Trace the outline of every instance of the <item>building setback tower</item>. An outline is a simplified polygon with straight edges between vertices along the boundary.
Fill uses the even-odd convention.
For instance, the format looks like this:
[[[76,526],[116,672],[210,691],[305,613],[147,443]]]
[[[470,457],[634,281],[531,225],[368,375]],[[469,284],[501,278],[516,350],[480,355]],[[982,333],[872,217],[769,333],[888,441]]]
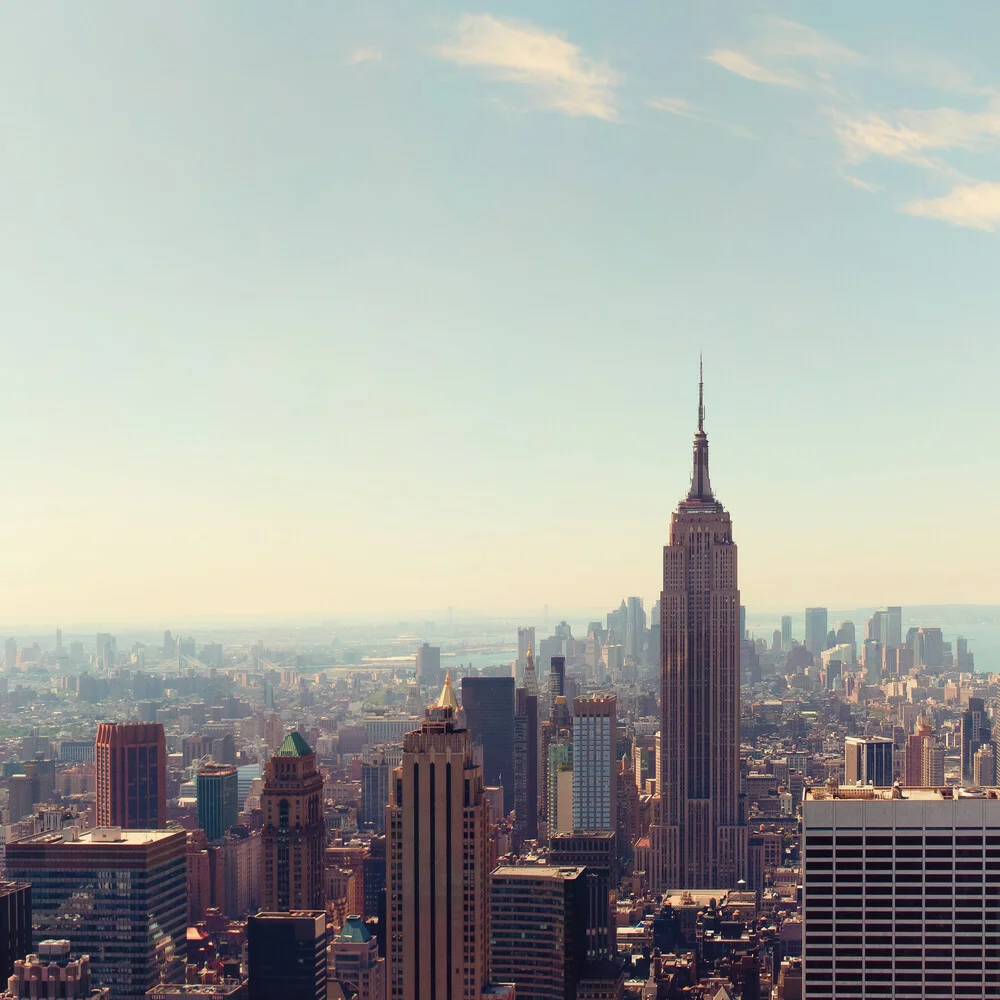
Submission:
[[[704,430],[703,388],[699,382],[698,428],[694,440],[693,469],[690,491],[672,516],[669,543],[663,550],[663,589],[661,595],[661,750],[657,763],[661,805],[659,822],[651,831],[652,881],[655,888],[732,888],[745,876],[747,835],[740,799],[740,652],[739,629],[740,597],[737,582],[737,554],[729,515],[714,497],[709,480],[708,438]]]
[[[476,761],[471,732],[456,725],[457,704],[451,684],[447,682],[438,703],[429,710],[421,729],[405,734],[402,766],[393,771],[386,823],[388,831],[387,942],[389,1000],[480,1000],[488,974],[489,928],[487,814],[482,768]]]
[[[267,762],[264,786],[262,793],[264,874],[263,910],[271,912],[286,912],[292,910],[322,910],[324,906],[323,852],[325,844],[325,827],[322,809],[323,778],[316,767],[316,755],[297,731],[288,735],[272,758]]]
[[[96,826],[118,826],[124,829],[158,829],[166,826],[166,744],[163,723],[142,723],[128,724],[100,723],[95,743],[96,779]]]

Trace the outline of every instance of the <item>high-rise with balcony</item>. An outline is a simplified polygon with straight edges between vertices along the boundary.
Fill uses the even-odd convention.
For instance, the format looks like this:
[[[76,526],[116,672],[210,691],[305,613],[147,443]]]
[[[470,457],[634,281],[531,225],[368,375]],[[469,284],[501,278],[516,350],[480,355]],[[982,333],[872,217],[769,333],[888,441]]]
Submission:
[[[100,723],[95,743],[96,779],[96,822],[98,826],[118,826],[124,829],[157,829],[166,826],[166,744],[163,723],[136,723],[132,724]]]
[[[704,430],[703,392],[700,383],[698,421],[693,450],[693,471],[690,490],[672,516],[669,543],[663,548],[663,589],[661,595],[661,753],[657,762],[661,804],[659,821],[651,830],[651,881],[656,888],[729,888],[745,877],[747,833],[740,800],[740,651],[739,628],[740,600],[737,579],[737,556],[730,516],[713,494],[709,478],[708,438]]]
[[[482,768],[476,761],[471,732],[455,723],[458,707],[451,684],[445,685],[438,703],[430,708],[420,729],[405,735],[402,765],[393,771],[387,815],[387,947],[389,1000],[480,1000],[487,982],[489,937],[487,813]]]

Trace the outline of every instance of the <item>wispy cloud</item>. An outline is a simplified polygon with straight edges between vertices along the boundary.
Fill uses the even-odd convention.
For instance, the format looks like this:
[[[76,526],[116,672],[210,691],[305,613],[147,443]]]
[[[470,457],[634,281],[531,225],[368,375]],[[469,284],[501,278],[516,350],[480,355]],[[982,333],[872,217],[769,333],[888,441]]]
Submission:
[[[796,22],[771,16],[764,21],[765,29],[757,43],[759,49],[769,54],[812,59],[819,62],[833,64],[846,62],[854,63],[863,61],[860,54],[810,27]]]
[[[688,101],[682,98],[662,97],[656,97],[650,99],[647,103],[652,108],[683,117],[693,119],[701,119],[702,117]]]
[[[913,201],[903,206],[903,210],[912,215],[944,221],[957,225],[993,232],[1000,226],[1000,182],[981,182],[956,187],[946,195],[942,197]]]
[[[798,74],[791,72],[780,72],[771,70],[756,62],[743,52],[731,49],[717,49],[707,55],[706,59],[733,73],[752,81],[801,89],[804,83]]]
[[[383,52],[381,48],[371,47],[363,47],[355,50],[350,54],[347,60],[347,64],[352,66],[370,62],[381,62],[383,58]]]
[[[616,90],[621,78],[607,62],[587,57],[579,47],[557,33],[546,31],[530,23],[505,20],[486,14],[467,14],[459,19],[452,39],[438,46],[436,52],[442,58],[462,66],[480,69],[492,78],[522,85],[528,92],[534,106],[580,117],[593,117],[609,121],[617,119]]]

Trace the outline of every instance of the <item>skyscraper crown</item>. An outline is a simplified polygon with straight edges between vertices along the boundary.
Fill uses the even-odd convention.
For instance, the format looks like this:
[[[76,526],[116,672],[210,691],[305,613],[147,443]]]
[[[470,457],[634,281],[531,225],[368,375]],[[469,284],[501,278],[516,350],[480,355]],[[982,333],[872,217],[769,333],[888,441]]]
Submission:
[[[722,506],[714,497],[711,487],[709,473],[708,439],[704,429],[704,417],[703,368],[701,358],[699,364],[699,397],[697,429],[694,436],[693,455],[693,469],[689,493],[679,506],[683,511],[692,509],[722,511]]]

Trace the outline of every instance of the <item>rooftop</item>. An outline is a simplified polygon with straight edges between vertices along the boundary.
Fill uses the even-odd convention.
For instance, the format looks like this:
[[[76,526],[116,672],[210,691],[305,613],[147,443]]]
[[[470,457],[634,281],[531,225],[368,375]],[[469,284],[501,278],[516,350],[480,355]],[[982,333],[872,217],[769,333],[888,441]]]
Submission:
[[[571,878],[579,876],[586,870],[582,866],[559,866],[531,864],[533,865],[510,865],[500,866],[493,871],[491,877],[516,878],[528,879],[542,877],[556,877]]]
[[[301,757],[309,755],[312,751],[305,740],[298,731],[293,731],[287,735],[278,750],[276,751],[275,756],[286,757]]]
[[[825,785],[804,788],[805,801],[842,800],[846,799],[876,801],[898,800],[921,801],[948,801],[958,799],[997,799],[1000,795],[1000,788],[993,787],[963,786],[912,787],[834,786]]]
[[[118,846],[139,846],[152,844],[177,836],[186,836],[186,831],[180,828],[156,829],[124,829],[117,827],[100,827],[81,832],[79,828],[70,826],[57,831],[46,832],[23,838],[14,843],[40,845],[71,844],[102,847],[111,844]]]

